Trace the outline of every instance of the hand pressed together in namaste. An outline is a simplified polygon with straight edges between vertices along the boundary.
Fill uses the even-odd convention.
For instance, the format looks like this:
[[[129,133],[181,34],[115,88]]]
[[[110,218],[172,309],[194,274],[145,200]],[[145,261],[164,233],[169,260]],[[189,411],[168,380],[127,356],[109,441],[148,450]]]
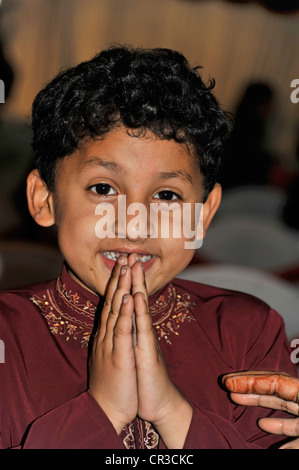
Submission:
[[[89,365],[90,374],[89,389],[112,423],[118,433],[137,416],[142,419],[152,423],[168,448],[179,448],[183,447],[192,416],[192,407],[174,385],[169,376],[152,325],[148,304],[148,296],[143,267],[136,254],[132,253],[128,257],[120,255],[113,270],[107,287],[105,303],[101,315],[101,322],[94,340],[92,353]]]

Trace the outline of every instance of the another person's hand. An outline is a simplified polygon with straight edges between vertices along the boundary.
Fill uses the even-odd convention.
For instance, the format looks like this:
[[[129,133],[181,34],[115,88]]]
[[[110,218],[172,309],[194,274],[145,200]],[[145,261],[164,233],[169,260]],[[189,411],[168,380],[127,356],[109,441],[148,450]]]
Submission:
[[[231,397],[233,401],[241,405],[248,406],[259,406],[288,412],[299,417],[299,379],[288,375],[282,372],[256,371],[247,371],[247,372],[228,374],[223,377],[223,383],[227,389],[231,392]],[[299,449],[299,418],[288,419],[278,418],[261,418],[258,423],[260,428],[269,433],[285,435],[297,438],[280,447],[282,449]]]

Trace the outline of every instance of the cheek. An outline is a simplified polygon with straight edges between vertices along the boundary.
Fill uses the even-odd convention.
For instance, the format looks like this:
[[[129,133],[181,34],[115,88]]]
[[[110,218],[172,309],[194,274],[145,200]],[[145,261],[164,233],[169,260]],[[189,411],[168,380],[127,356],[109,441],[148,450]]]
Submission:
[[[146,275],[146,279],[148,290],[150,295],[156,292],[166,284],[176,277],[179,273],[183,271],[190,262],[195,251],[184,249],[184,240],[180,239],[170,238],[168,239],[161,239],[157,240],[158,244],[156,247],[156,252],[159,256],[158,260],[152,271],[150,269]]]
[[[159,222],[159,239],[169,239],[169,241],[174,247],[177,243],[177,248],[183,250],[188,249],[188,253],[196,248],[198,244],[197,242],[202,240],[202,204],[186,203],[179,206],[177,210],[162,213]],[[164,217],[165,223],[161,222]]]
[[[167,270],[175,276],[177,274],[183,270],[190,262],[193,257],[194,253],[194,249],[186,249],[186,240],[183,238],[169,238],[167,239],[160,239],[159,243],[160,243],[161,254],[162,256],[164,268],[163,271]]]
[[[170,217],[170,226],[171,228],[167,237],[160,237],[159,242],[163,263],[162,261],[163,267],[161,266],[163,272],[174,277],[186,267],[193,258],[195,250],[199,244],[195,241],[197,236],[195,220],[199,217],[197,213],[195,217],[195,208],[194,204],[184,206],[186,210],[181,210],[181,214],[177,213]]]
[[[58,225],[58,239],[61,250],[63,254],[74,255],[79,257],[86,249],[90,249],[98,243],[98,240],[95,233],[96,217],[94,214],[80,208],[77,210],[61,210]]]

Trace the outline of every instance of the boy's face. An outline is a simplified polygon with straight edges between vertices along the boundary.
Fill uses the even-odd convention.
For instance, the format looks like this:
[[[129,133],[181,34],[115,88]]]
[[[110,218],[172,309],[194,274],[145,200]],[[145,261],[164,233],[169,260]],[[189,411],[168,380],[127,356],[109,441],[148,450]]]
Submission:
[[[174,238],[170,228],[169,237],[161,236],[161,229],[156,237],[150,236],[151,225],[150,205],[155,204],[154,208],[161,203],[177,202],[181,208],[183,203],[190,203],[191,214],[195,214],[195,203],[202,202],[203,189],[201,172],[185,147],[173,141],[156,139],[149,131],[145,137],[138,138],[129,136],[124,128],[118,128],[107,134],[103,140],[85,142],[81,149],[58,163],[55,190],[53,195],[55,220],[58,228],[58,236],[60,248],[70,269],[70,274],[88,289],[103,295],[117,256],[121,253],[135,252],[143,256],[145,274],[148,292],[152,294],[161,288],[187,266],[194,254],[194,250],[185,248],[186,239],[183,234],[180,238]],[[118,215],[119,196],[125,196],[125,204],[121,210],[126,209],[133,203],[140,203],[146,210],[147,215],[144,238],[138,236],[139,225],[129,225],[138,213],[126,214],[125,225]],[[99,209],[102,203],[109,203],[115,210],[115,238],[99,236]],[[108,222],[102,229],[107,229]]]

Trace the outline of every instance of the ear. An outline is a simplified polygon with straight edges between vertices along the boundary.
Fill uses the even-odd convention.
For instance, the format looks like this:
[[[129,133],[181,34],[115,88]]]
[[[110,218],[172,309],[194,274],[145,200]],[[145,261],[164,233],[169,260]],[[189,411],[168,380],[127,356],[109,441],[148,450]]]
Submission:
[[[52,226],[55,222],[54,213],[53,194],[49,191],[46,184],[40,176],[39,172],[36,168],[29,173],[27,180],[27,198],[29,211],[36,223],[44,227]]]
[[[219,183],[216,183],[214,187],[210,193],[206,201],[203,206],[203,237],[207,236],[206,235],[207,230],[212,220],[218,209],[221,202],[222,194],[222,189]]]

